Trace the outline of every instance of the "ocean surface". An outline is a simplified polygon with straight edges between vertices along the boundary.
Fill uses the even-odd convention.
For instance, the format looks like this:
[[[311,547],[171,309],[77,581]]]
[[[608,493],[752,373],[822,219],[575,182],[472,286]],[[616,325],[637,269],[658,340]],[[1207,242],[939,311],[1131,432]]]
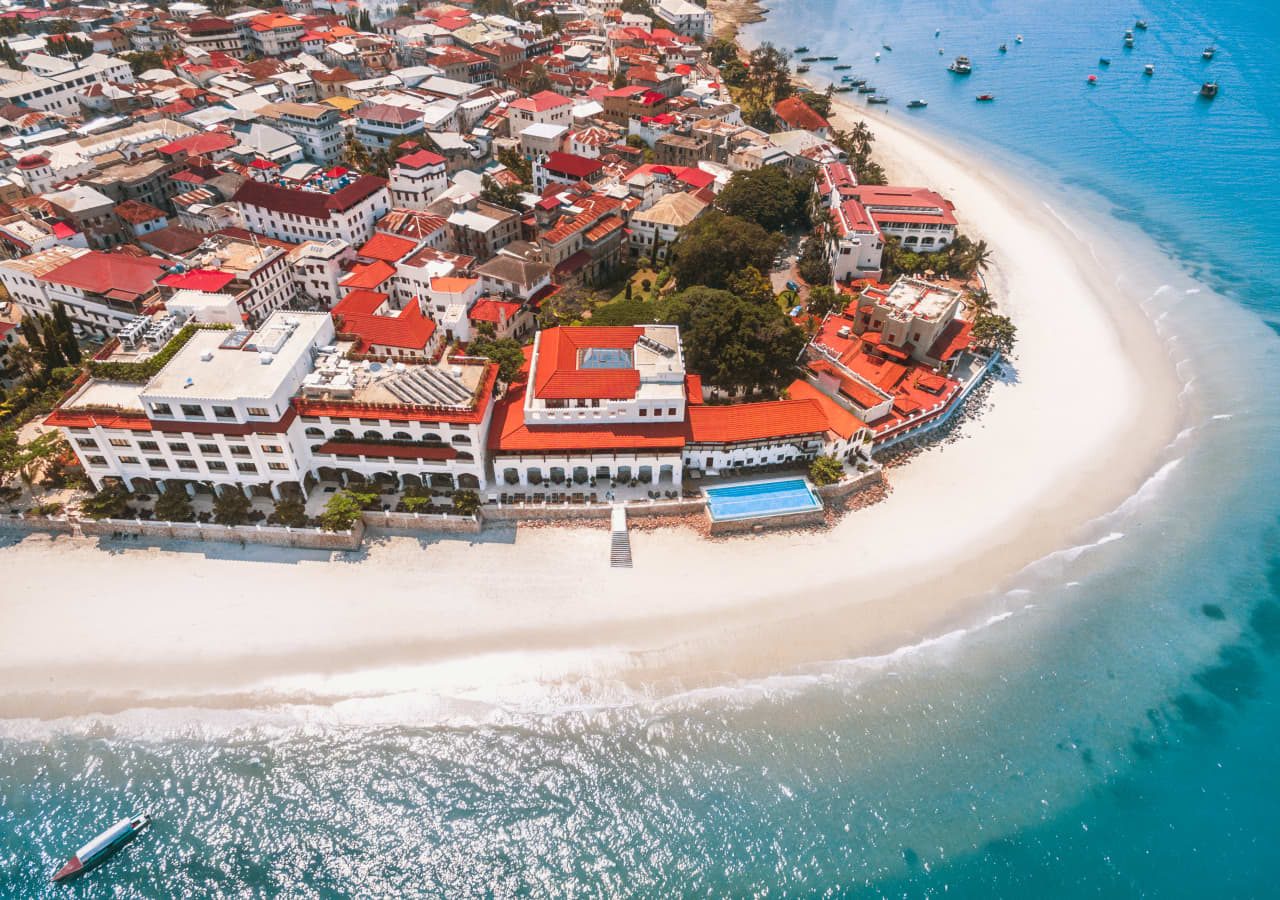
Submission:
[[[1130,500],[1092,526],[1090,539],[1032,565],[994,599],[1002,612],[883,658],[837,660],[696,694],[583,708],[461,709],[441,722],[345,726],[307,709],[261,717],[170,713],[168,734],[149,733],[132,720],[0,725],[0,896],[159,897],[531,896],[1276,897],[1275,852],[1280,843],[1280,501],[1280,279],[1276,212],[1280,207],[1280,6],[1241,2],[872,2],[772,0],[770,17],[745,37],[842,55],[895,101],[890,109],[1041,185],[1053,208],[1128,260],[1117,278],[1151,315],[1179,363],[1187,427],[1167,449],[1157,472]],[[135,802],[157,815],[148,835],[71,889],[50,889],[45,880],[69,852]],[[947,74],[944,63],[962,52],[975,60],[968,80]],[[1198,101],[1194,91],[1211,74],[1223,86],[1216,102]],[[1120,43],[1137,15],[1150,21],[1131,52]],[[914,96],[930,101],[918,117],[902,108]],[[972,96],[989,89],[1000,99],[978,107]],[[1207,43],[1220,48],[1212,64],[1199,59]]]

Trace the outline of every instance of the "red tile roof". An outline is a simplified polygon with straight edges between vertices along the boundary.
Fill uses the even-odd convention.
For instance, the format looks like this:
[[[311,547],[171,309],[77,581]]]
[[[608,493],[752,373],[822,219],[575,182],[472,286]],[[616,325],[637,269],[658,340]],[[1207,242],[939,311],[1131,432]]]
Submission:
[[[340,286],[352,289],[375,289],[392,277],[395,273],[395,268],[382,260],[377,260],[372,263],[356,266],[347,277],[340,282]]]
[[[495,300],[491,298],[485,298],[476,302],[472,307],[469,313],[469,318],[474,322],[490,322],[496,324],[508,321],[519,312],[521,305],[515,302]]]
[[[496,452],[547,452],[642,449],[647,450],[678,450],[685,445],[684,424],[676,422],[657,424],[635,423],[603,423],[592,425],[572,425],[526,426],[523,417],[524,387],[513,389],[496,404],[488,435],[488,448]]]
[[[458,451],[451,447],[419,446],[389,443],[326,441],[314,452],[318,453],[368,457],[439,461],[457,459]]]
[[[123,298],[132,299],[149,292],[164,272],[164,261],[146,256],[140,257],[91,251],[41,276],[41,280],[79,288],[91,294],[98,294],[110,291]]]
[[[510,104],[513,108],[535,112],[541,112],[567,105],[571,105],[571,101],[562,95],[549,91],[541,91],[530,96],[518,99]]]
[[[422,313],[420,304],[411,301],[397,316],[352,314],[340,315],[336,318],[336,326],[341,333],[355,335],[359,340],[354,352],[367,354],[374,345],[408,349],[425,352],[436,330],[436,323]]]
[[[174,156],[183,152],[192,156],[209,154],[235,146],[239,141],[227,132],[199,132],[164,145],[157,149],[159,153],[166,156]]]
[[[352,290],[330,310],[332,316],[353,315],[372,315],[388,301],[389,295],[385,293],[367,290]]]
[[[425,150],[419,150],[400,157],[396,160],[398,165],[411,169],[418,169],[430,166],[442,165],[446,163],[445,158],[435,153]]]
[[[234,202],[263,208],[276,212],[287,213],[326,220],[332,213],[345,211],[384,189],[387,183],[384,179],[368,175],[364,175],[332,194],[287,188],[266,184],[250,179],[245,181],[232,198]]]
[[[149,204],[134,200],[127,200],[118,204],[115,209],[116,215],[125,221],[135,225],[166,217],[165,213]]]
[[[792,128],[810,131],[817,131],[830,128],[829,122],[810,107],[800,97],[789,97],[778,102],[774,107],[774,113],[779,119]]]
[[[698,443],[727,443],[825,433],[829,428],[829,423],[819,404],[814,399],[800,400],[784,400],[728,405],[695,405],[687,408],[687,434],[690,441]]]
[[[416,242],[408,239],[384,233],[376,233],[357,252],[358,257],[389,262],[395,262],[410,254],[417,246]]]
[[[535,396],[539,399],[629,399],[634,397],[639,387],[639,372],[635,369],[579,369],[580,351],[590,349],[632,349],[643,334],[643,329],[638,327],[558,327],[540,331],[535,352]]]
[[[586,178],[600,171],[604,167],[600,161],[557,151],[550,153],[542,166],[548,171],[578,179]]]
[[[194,269],[187,272],[166,275],[160,283],[168,287],[179,289],[187,289],[205,292],[218,292],[234,280],[233,274],[217,270]]]
[[[796,379],[787,389],[789,395],[792,400],[812,400],[820,406],[831,430],[846,440],[863,428],[865,424],[853,414],[805,379]]]

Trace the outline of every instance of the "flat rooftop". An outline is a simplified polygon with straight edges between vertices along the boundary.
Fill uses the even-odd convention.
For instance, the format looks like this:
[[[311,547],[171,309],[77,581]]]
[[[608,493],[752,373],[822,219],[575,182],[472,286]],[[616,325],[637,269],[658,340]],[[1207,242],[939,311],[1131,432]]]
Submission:
[[[899,278],[877,301],[897,314],[914,317],[928,321],[937,321],[949,312],[960,297],[959,291],[915,279]]]
[[[315,370],[304,379],[301,393],[306,399],[363,404],[421,405],[468,409],[474,408],[476,392],[484,380],[486,366],[482,363],[390,363],[345,359],[353,345],[349,341],[336,344],[336,353],[325,353],[318,357]]]
[[[309,369],[312,346],[331,340],[333,332],[330,316],[326,313],[274,312],[257,331],[216,329],[200,329],[148,384],[142,393],[149,399],[184,401],[233,401],[239,398],[268,398],[275,394],[286,379],[295,374],[304,361]]]
[[[91,379],[74,395],[59,408],[69,410],[92,409],[112,409],[130,412],[143,412],[144,408],[140,396],[141,386],[136,383]]]

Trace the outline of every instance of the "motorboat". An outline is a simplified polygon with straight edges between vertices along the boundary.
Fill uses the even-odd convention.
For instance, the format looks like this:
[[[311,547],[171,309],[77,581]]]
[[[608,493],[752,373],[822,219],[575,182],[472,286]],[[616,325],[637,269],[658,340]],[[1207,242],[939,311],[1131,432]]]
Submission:
[[[134,838],[151,823],[150,816],[145,813],[140,813],[120,820],[84,845],[50,878],[54,882],[62,882],[82,874],[101,863]]]
[[[851,93],[856,89],[851,85],[839,85],[832,88],[833,93]]]
[[[795,72],[798,74],[802,74],[806,73],[810,71],[810,66],[806,65],[800,65],[795,68]]]
[[[867,103],[880,105],[889,103],[890,99],[888,97],[880,95],[872,95],[867,97]]]
[[[834,71],[846,71],[852,69],[852,65],[848,64],[841,64],[832,67]]]
[[[892,46],[891,46],[887,44],[882,44],[882,48],[887,51],[892,52],[893,50]]]
[[[971,73],[972,67],[970,59],[966,56],[958,56],[948,68],[951,72],[961,75],[967,75]]]
[[[1108,66],[1112,63],[1109,57],[1099,57],[1099,64],[1102,66]]]
[[[1153,76],[1155,73],[1155,66],[1152,64],[1146,64],[1144,67],[1144,75],[1149,76]]]
[[[881,55],[878,51],[874,55],[874,60],[878,63],[881,59]]]
[[[796,47],[794,52],[799,53],[808,53],[810,49],[808,46],[801,45]]]
[[[1215,46],[1207,46],[1202,52],[1202,59],[1206,61],[1211,61],[1214,57],[1216,50]]]
[[[1215,82],[1204,82],[1199,91],[1200,96],[1207,99],[1212,99],[1217,96],[1218,90],[1218,84]]]
[[[864,83],[864,84],[857,87],[858,93],[863,94],[873,94],[876,90],[875,86],[871,86]]]
[[[821,61],[835,61],[839,59],[839,57],[835,55],[825,55],[817,57]]]
[[[1098,81],[1098,78],[1096,74],[1090,74],[1087,78],[1087,83],[1091,85],[1096,85]]]
[[[819,58],[815,56],[802,57],[801,62],[804,63],[810,63],[817,62]]]
[[[984,93],[976,96],[976,102],[989,102],[994,101],[996,95],[989,93]]]
[[[1142,19],[1138,19],[1135,23],[1135,28],[1139,30],[1144,30],[1144,31],[1148,29],[1148,23]]]
[[[1007,44],[1002,43],[998,49],[1000,53],[1007,53],[1008,49]]]
[[[1135,45],[1135,39],[1131,30],[1125,33],[1124,42],[1125,49],[1132,49]]]
[[[1023,37],[1020,33],[1015,38],[1015,43],[1019,44],[1023,44]]]
[[[928,104],[924,99],[913,99],[906,104],[907,108],[916,109],[926,108]]]

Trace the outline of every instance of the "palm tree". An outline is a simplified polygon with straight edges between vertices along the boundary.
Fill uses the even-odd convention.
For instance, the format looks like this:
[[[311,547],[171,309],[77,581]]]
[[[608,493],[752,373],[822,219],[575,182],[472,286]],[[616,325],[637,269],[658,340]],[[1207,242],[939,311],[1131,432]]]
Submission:
[[[971,319],[983,315],[993,313],[995,309],[995,302],[985,288],[970,292],[966,304],[971,315]]]
[[[966,268],[970,274],[975,274],[988,268],[991,262],[992,253],[985,240],[979,240],[968,253],[966,259]]]

